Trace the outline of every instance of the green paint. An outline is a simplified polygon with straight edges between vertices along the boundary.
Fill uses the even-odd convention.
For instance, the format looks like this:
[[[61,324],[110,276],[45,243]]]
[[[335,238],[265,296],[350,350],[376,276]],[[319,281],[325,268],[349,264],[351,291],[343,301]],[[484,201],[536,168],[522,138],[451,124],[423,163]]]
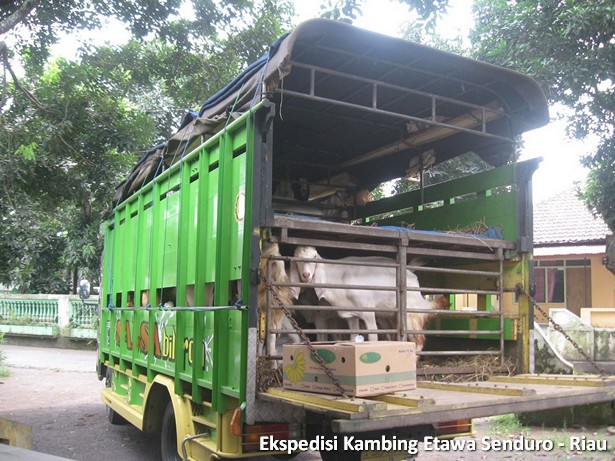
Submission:
[[[317,355],[326,363],[324,364],[329,364],[335,361],[336,357],[335,353],[332,351],[328,349],[323,349],[321,348],[316,350]],[[310,357],[313,362],[318,363],[318,361],[315,356],[315,354],[310,354]]]
[[[380,361],[381,357],[380,353],[374,352],[367,352],[360,355],[359,360],[364,363],[368,364],[372,364],[377,362]]]
[[[100,325],[100,358],[136,374],[145,374],[150,382],[158,372],[174,378],[177,394],[190,388],[194,402],[210,401],[214,412],[221,412],[238,399],[245,399],[247,356],[247,311],[221,310],[210,312],[182,310],[172,311],[158,309],[165,301],[172,300],[176,307],[228,306],[235,286],[240,283],[247,298],[250,284],[248,265],[250,250],[251,220],[245,219],[251,211],[247,206],[251,201],[253,146],[248,143],[254,118],[248,113],[231,123],[223,130],[185,154],[184,158],[116,207],[110,220],[103,225],[105,244],[103,259],[102,310]],[[148,293],[151,310],[128,310],[129,305],[140,306],[142,293]],[[141,404],[136,394],[129,397],[135,406]],[[118,383],[128,386],[123,374],[119,373]]]

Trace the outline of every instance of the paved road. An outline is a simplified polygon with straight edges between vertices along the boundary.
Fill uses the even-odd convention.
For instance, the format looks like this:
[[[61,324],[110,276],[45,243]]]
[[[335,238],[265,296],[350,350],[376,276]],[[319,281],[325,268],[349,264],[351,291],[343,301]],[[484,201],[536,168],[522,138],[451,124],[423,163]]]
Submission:
[[[4,351],[7,367],[20,368],[43,369],[67,372],[95,372],[96,360],[97,355],[96,351],[90,350],[83,350],[61,349],[33,347],[14,345],[1,345],[0,350]]]

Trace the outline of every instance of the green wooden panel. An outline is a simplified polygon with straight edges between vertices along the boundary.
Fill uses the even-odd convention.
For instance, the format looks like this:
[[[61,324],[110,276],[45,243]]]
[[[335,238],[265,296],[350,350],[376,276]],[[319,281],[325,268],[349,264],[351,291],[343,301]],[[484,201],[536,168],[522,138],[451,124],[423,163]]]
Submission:
[[[136,279],[136,274],[135,270],[136,266],[138,247],[138,224],[139,216],[138,201],[132,201],[127,208],[125,225],[126,239],[124,249],[124,261],[125,269],[122,283],[123,291],[122,307],[127,305],[127,291],[134,290]]]
[[[161,270],[162,277],[160,287],[174,287],[177,283],[177,274],[178,254],[180,194],[173,188],[177,187],[177,175],[173,175],[164,183],[164,186],[161,190],[162,196],[160,202],[160,213],[157,218],[161,220],[162,232],[160,244],[158,251],[162,253]]]
[[[216,266],[216,247],[218,228],[218,202],[219,198],[218,194],[219,184],[219,168],[216,167],[210,170],[207,176],[205,188],[208,205],[206,208],[206,213],[202,218],[204,219],[205,237],[204,251],[202,255],[205,261],[204,276],[204,282],[216,282],[216,276],[215,270]],[[218,158],[218,145],[209,155],[210,161]]]
[[[471,227],[477,223],[483,223],[490,227],[501,227],[504,239],[514,241],[517,237],[517,205],[515,193],[501,193],[500,194],[477,197],[453,204],[421,209],[390,218],[377,220],[377,224],[381,226],[387,225],[402,226],[412,225],[414,229],[421,230],[452,231],[458,231],[467,227]]]
[[[160,311],[149,313],[154,320],[154,329],[148,331],[153,348],[148,351],[150,356],[152,357],[150,366],[152,370],[164,373],[170,375],[174,375],[175,353],[174,345],[177,338],[175,326],[176,324],[176,313],[171,311]]]
[[[123,208],[116,213],[114,227],[116,229],[115,234],[115,240],[113,243],[113,253],[111,262],[113,267],[112,278],[112,291],[113,303],[115,306],[117,302],[117,298],[116,294],[122,292],[122,286],[124,271],[125,268],[123,262],[125,239],[126,241],[125,226],[125,218],[126,212],[125,208]]]
[[[477,318],[473,319],[463,318],[434,318],[430,323],[429,329],[435,331],[458,330],[467,330],[490,331],[499,330],[500,326],[500,320],[496,318]],[[504,340],[512,340],[516,339],[514,334],[515,330],[514,320],[510,319],[504,319]],[[499,340],[499,336],[492,334],[479,334],[471,335],[451,335],[451,337],[459,338],[464,337],[469,337],[479,339]]]
[[[136,365],[143,367],[147,366],[149,327],[149,318],[150,312],[142,311],[136,311],[134,317],[134,321],[132,325],[133,349]]]
[[[230,223],[230,280],[241,280],[241,273],[243,256],[244,232],[243,226],[245,217],[245,200],[246,162],[246,154],[244,153],[232,159],[232,199],[233,197],[232,209],[228,211],[232,214],[233,218]]]
[[[151,200],[143,200],[143,208],[140,213],[139,228],[139,236],[137,240],[137,255],[135,272],[136,274],[136,281],[135,306],[141,304],[140,294],[141,290],[149,289],[151,278],[151,261],[152,231],[153,217],[151,204]]]
[[[176,289],[175,305],[185,307],[189,304],[188,293],[194,291],[194,306],[201,307],[209,305],[229,306],[232,284],[248,273],[244,266],[247,252],[244,227],[246,186],[249,150],[246,146],[251,118],[244,116],[207,141],[115,209],[113,218],[106,224],[103,298],[114,306],[120,294],[123,308],[103,309],[101,332],[101,357],[120,364],[121,369],[131,367],[134,374],[147,373],[148,380],[152,380],[157,372],[175,377],[176,392],[184,392],[186,382],[191,382],[193,398],[196,403],[211,393],[215,410],[224,411],[229,397],[235,399],[245,395],[247,340],[247,312],[234,310],[196,311],[157,309],[157,295]],[[141,305],[141,291],[149,291],[149,304],[155,308],[150,311],[127,309],[128,295],[134,296],[134,307]],[[130,400],[138,403],[139,397],[135,394]]]
[[[198,161],[195,164],[190,166],[190,175],[193,179],[196,175],[196,179],[191,181],[189,187],[188,212],[186,226],[188,227],[187,234],[186,248],[187,252],[187,261],[186,284],[195,284],[196,276],[197,238],[197,223],[199,210],[198,193],[199,180],[198,173]]]
[[[515,165],[506,165],[506,166],[490,170],[469,176],[426,187],[423,192],[421,200],[421,190],[416,190],[400,194],[373,202],[367,204],[363,207],[357,208],[361,218],[383,213],[440,201],[449,201],[454,198],[477,192],[483,192],[497,187],[510,185],[514,183],[514,177]]]

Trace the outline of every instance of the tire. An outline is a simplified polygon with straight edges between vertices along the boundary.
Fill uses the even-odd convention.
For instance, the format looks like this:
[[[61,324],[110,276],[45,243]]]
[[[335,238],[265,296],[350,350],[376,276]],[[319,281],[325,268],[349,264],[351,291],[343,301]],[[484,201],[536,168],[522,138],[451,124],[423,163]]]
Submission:
[[[115,425],[123,425],[127,424],[127,420],[117,413],[110,407],[106,405],[107,418],[110,424]],[[112,369],[107,368],[105,379],[105,387],[110,388],[112,385]]]
[[[117,413],[112,409],[108,406],[106,407],[107,413],[107,418],[110,424],[115,425],[125,425],[127,424],[127,420]]]
[[[323,461],[361,461],[361,452],[357,451],[343,451],[321,451],[319,452]]]
[[[169,401],[166,407],[162,421],[161,434],[161,461],[181,461],[182,459],[179,455],[177,448],[177,437],[175,416],[172,402]]]
[[[282,454],[272,455],[273,458],[280,461],[288,461],[293,459],[299,455],[299,452],[294,452],[296,453],[286,454]]]

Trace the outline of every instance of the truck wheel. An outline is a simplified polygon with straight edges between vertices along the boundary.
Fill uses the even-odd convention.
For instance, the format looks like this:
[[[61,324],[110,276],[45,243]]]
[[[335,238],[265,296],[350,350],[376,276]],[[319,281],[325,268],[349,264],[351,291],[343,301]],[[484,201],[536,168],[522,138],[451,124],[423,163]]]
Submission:
[[[361,452],[357,451],[343,451],[321,451],[319,452],[323,461],[361,461]]]
[[[127,424],[127,423],[126,419],[125,419],[108,406],[106,407],[107,413],[107,418],[109,422],[113,425],[123,425]]]
[[[106,405],[107,420],[113,425],[123,425],[127,424],[127,420],[117,413],[110,407]],[[105,387],[111,388],[112,384],[112,369],[107,368],[105,379]]]
[[[161,432],[161,461],[181,461],[182,459],[179,455],[177,449],[177,437],[175,417],[172,401],[168,403],[164,413]]]

